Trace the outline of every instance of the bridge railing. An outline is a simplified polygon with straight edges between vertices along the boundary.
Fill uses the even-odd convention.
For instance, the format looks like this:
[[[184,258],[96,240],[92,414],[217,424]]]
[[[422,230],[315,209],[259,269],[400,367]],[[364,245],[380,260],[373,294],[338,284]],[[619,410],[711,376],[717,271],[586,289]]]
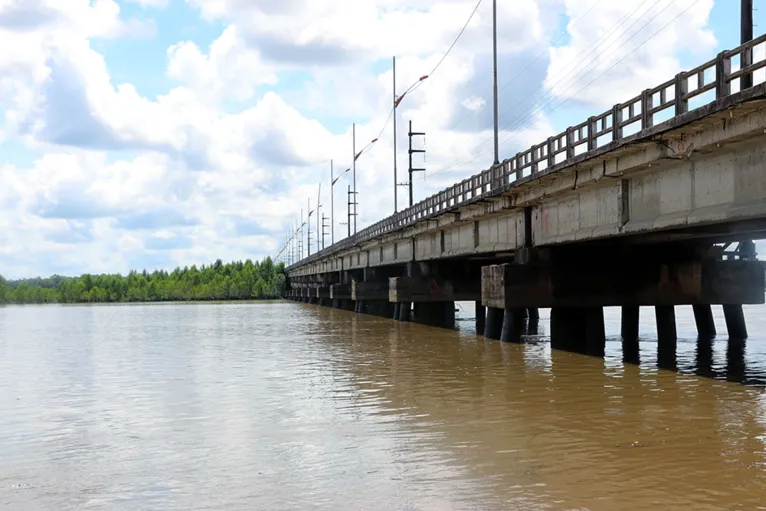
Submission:
[[[644,91],[637,96],[564,131],[484,171],[470,177],[417,203],[413,206],[379,221],[353,235],[299,261],[291,266],[302,266],[382,235],[396,231],[426,219],[491,196],[496,196],[506,191],[515,181],[560,167],[565,167],[572,158],[598,149],[609,143],[617,142],[634,133],[653,127],[657,118],[663,114],[667,116],[665,122],[690,111],[690,100],[700,101],[692,110],[730,95],[733,83],[766,67],[766,56],[754,63],[755,46],[766,43],[766,34],[731,50],[720,52],[717,57],[690,70],[678,73],[674,78]],[[715,90],[714,96],[706,100],[702,95]],[[738,70],[732,71],[732,60],[737,60]],[[627,130],[634,132],[626,135]]]

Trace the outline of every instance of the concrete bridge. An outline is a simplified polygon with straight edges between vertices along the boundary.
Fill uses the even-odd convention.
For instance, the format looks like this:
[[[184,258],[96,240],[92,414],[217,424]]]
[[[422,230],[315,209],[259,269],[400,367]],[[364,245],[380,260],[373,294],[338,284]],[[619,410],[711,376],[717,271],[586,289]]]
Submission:
[[[675,77],[412,206],[288,267],[291,299],[444,327],[454,327],[454,301],[475,301],[478,331],[490,338],[516,341],[537,318],[537,308],[551,308],[551,337],[555,347],[602,356],[604,348],[603,306],[623,307],[622,336],[627,340],[638,338],[638,307],[654,306],[660,343],[675,343],[675,305],[693,305],[700,336],[716,335],[710,305],[723,305],[730,337],[741,338],[748,336],[741,304],[764,303],[764,267],[755,258],[753,239],[766,237],[766,84],[760,83],[740,91],[742,78],[766,67],[766,59],[753,60],[753,48],[766,42],[764,35]]]

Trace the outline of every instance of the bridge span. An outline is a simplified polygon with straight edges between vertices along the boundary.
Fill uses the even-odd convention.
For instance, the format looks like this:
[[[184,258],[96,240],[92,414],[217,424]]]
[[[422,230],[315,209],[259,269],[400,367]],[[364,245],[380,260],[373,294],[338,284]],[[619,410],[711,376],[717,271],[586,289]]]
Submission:
[[[717,57],[501,162],[288,267],[290,299],[445,327],[454,327],[454,301],[475,301],[478,331],[490,338],[516,341],[535,320],[538,308],[551,308],[551,335],[553,346],[601,356],[604,348],[603,306],[622,306],[624,339],[637,339],[639,306],[653,306],[661,343],[676,341],[675,305],[693,305],[700,336],[715,336],[711,305],[723,305],[730,338],[748,337],[741,304],[764,304],[764,267],[756,258],[752,240],[766,237],[766,84],[759,83],[740,91],[740,80],[766,67],[765,50],[766,34]]]

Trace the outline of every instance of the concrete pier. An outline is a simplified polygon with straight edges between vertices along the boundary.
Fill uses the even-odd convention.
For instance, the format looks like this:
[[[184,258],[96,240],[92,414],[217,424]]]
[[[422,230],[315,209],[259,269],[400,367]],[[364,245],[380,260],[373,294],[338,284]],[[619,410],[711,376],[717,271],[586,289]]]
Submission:
[[[710,338],[715,337],[717,333],[712,311],[712,307],[709,305],[693,305],[693,312],[699,337],[704,338]]]
[[[484,337],[495,340],[500,340],[502,334],[502,330],[504,318],[504,309],[493,307],[487,307],[486,316],[486,321],[484,333]]]
[[[723,309],[728,332],[730,339],[745,339],[748,337],[748,333],[744,316],[742,305],[723,304]]]
[[[416,302],[414,305],[414,314],[413,321],[420,324],[444,328],[454,328],[455,324],[455,309],[454,302]]]
[[[621,335],[624,341],[634,341],[638,339],[639,331],[640,307],[635,305],[625,305],[621,307]]]
[[[475,326],[477,335],[482,335],[485,329],[486,319],[486,309],[480,300],[474,301],[475,307]]]
[[[586,350],[586,354],[591,356],[603,358],[605,354],[606,337],[603,307],[590,307],[584,310],[585,322]]]
[[[655,311],[658,339],[660,343],[667,341],[675,342],[677,339],[677,335],[675,311],[674,306],[656,306]]]
[[[521,342],[526,320],[526,309],[505,309],[503,316],[503,320],[500,340],[503,342]]]
[[[585,354],[587,350],[587,332],[585,311],[583,308],[569,307],[556,307],[551,310],[551,346],[556,349],[560,349],[573,352]]]
[[[399,314],[398,319],[403,322],[407,322],[411,321],[411,310],[412,304],[409,302],[400,302],[399,305]]]

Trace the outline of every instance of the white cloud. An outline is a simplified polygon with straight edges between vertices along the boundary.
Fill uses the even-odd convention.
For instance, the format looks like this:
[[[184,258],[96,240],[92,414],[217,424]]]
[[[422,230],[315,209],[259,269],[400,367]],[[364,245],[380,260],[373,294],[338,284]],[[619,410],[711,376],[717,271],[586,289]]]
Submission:
[[[0,273],[18,276],[50,272],[124,271],[137,266],[166,266],[273,254],[289,225],[307,208],[307,197],[315,206],[318,181],[323,181],[323,207],[328,208],[329,159],[340,172],[351,163],[351,121],[357,121],[357,150],[377,136],[391,109],[392,77],[386,61],[396,53],[399,93],[435,66],[476,3],[472,0],[335,0],[187,0],[206,18],[226,25],[217,39],[206,48],[191,39],[166,47],[167,77],[175,82],[165,93],[147,99],[130,83],[114,83],[104,58],[91,43],[94,38],[136,35],[142,31],[122,17],[113,0],[73,1],[66,10],[53,0],[16,3],[0,0],[0,104],[6,113],[5,137],[22,141],[42,154],[30,168],[7,166],[0,168]],[[486,167],[491,161],[491,12],[486,1],[454,50],[434,75],[405,99],[399,110],[399,181],[406,180],[406,122],[426,133],[428,180],[416,176],[415,200]],[[590,0],[529,0],[499,5],[502,156],[512,154],[550,136],[554,128],[532,101],[516,105],[519,97],[536,97],[593,38],[638,4],[632,0],[613,6],[571,28],[572,39],[565,47],[547,48],[563,4],[573,18],[583,13]],[[607,87],[597,83],[581,97],[593,103],[624,99],[645,80],[676,72],[678,52],[712,45],[706,25],[711,0],[703,0],[674,31],[651,45],[652,60],[642,49],[628,59]],[[358,161],[357,176],[360,204],[359,228],[392,212],[392,141],[390,124],[377,144]],[[335,187],[336,222],[344,216],[347,175]],[[1,28],[11,15],[28,20],[23,29]],[[161,7],[164,2],[138,0],[144,6]],[[400,188],[399,206],[406,204],[407,192]],[[598,61],[601,70],[613,63],[605,57]],[[301,81],[284,78],[299,70]],[[338,238],[346,229],[336,224]]]
[[[714,47],[716,42],[712,33],[707,27],[709,14],[713,5],[713,0],[694,1],[690,0],[626,0],[601,4],[591,11],[592,0],[565,0],[567,14],[577,23],[570,23],[569,31],[571,38],[568,44],[550,49],[551,63],[545,85],[558,98],[571,98],[599,105],[611,105],[627,99],[644,89],[658,85],[681,70],[678,54],[683,51],[690,51],[703,59]]]
[[[255,86],[276,83],[277,77],[272,67],[263,63],[258,51],[249,46],[240,36],[236,27],[232,25],[225,29],[221,35],[211,46],[209,54],[203,54],[197,45],[189,40],[171,46],[168,52],[169,62],[167,74],[202,95],[209,95],[218,100],[224,97],[232,97],[238,100],[252,99]]]

